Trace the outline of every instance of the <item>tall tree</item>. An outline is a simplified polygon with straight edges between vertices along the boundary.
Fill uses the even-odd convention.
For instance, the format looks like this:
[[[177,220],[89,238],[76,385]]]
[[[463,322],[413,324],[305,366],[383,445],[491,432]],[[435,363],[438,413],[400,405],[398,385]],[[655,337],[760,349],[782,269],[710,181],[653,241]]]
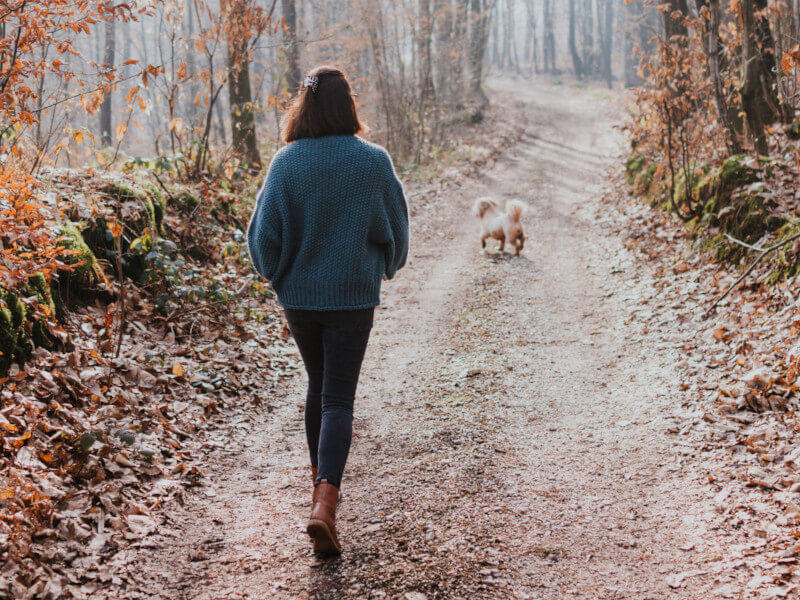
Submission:
[[[794,113],[792,108],[782,104],[778,92],[778,83],[777,79],[778,65],[776,50],[776,39],[773,34],[767,10],[768,6],[768,0],[754,0],[753,5],[756,12],[755,29],[756,35],[760,80],[765,98],[772,112],[769,118],[768,123],[782,117],[786,123],[793,121]]]
[[[432,73],[431,44],[433,32],[433,24],[434,18],[431,9],[430,0],[419,0],[418,7],[419,11],[417,48],[419,56],[419,82],[420,98],[423,100],[431,99],[434,95],[434,87]]]
[[[706,39],[705,48],[708,62],[709,74],[713,86],[719,121],[723,128],[726,146],[731,155],[741,151],[739,143],[739,133],[733,125],[739,120],[733,113],[736,111],[729,106],[725,92],[721,74],[720,61],[723,51],[719,35],[720,15],[720,9],[719,0],[697,0],[697,7],[704,22]]]
[[[286,46],[285,50],[286,68],[286,87],[290,94],[294,94],[300,88],[302,76],[299,64],[299,49],[297,39],[297,13],[295,0],[282,0],[282,6],[284,18],[284,37]]]
[[[665,37],[667,41],[676,36],[688,36],[688,31],[685,22],[688,12],[687,0],[669,0],[664,5],[664,9],[662,13],[662,21]]]
[[[580,19],[581,29],[581,48],[583,55],[583,67],[585,75],[590,75],[596,72],[597,65],[595,60],[594,35],[594,19],[593,8],[594,0],[583,0],[582,5],[582,14]]]
[[[556,54],[555,31],[555,22],[553,12],[553,0],[544,0],[543,11],[544,22],[543,47],[544,69],[550,73],[555,73],[556,69]]]
[[[584,67],[581,55],[578,50],[576,35],[577,33],[577,23],[576,4],[577,0],[569,0],[569,27],[568,40],[571,57],[572,57],[573,67],[576,77],[582,78],[584,73]]]
[[[644,27],[642,5],[637,2],[623,3],[624,11],[624,83],[626,87],[634,87],[638,86],[643,82],[638,70],[639,62],[636,54],[640,37],[640,30]],[[642,47],[638,50],[644,50]]]
[[[261,166],[261,160],[257,144],[255,121],[255,113],[250,76],[251,51],[249,45],[255,21],[262,16],[252,0],[223,0],[221,5],[227,39],[227,61],[229,102],[233,151],[241,156],[244,165],[251,170],[258,170]]]
[[[451,99],[452,91],[451,87],[453,42],[453,16],[452,3],[448,0],[434,0],[433,12],[434,16],[434,22],[433,31],[436,57],[434,74],[435,80],[434,86],[438,97],[447,101]]]
[[[531,73],[539,71],[538,60],[538,49],[537,20],[535,4],[535,0],[526,0],[527,22],[527,30],[525,38],[525,60],[529,63]]]
[[[469,0],[434,0],[433,27],[436,48],[435,55],[435,90],[437,99],[450,104],[459,104],[463,101],[464,81],[464,60],[467,49],[466,38],[468,29],[467,16],[469,8]]]
[[[750,136],[756,152],[763,155],[768,154],[768,144],[764,127],[775,120],[777,116],[777,105],[773,90],[769,84],[768,74],[763,71],[770,62],[766,55],[773,50],[760,45],[765,42],[764,27],[768,28],[770,24],[759,24],[765,17],[755,17],[755,0],[741,0],[742,47],[743,76],[740,90],[743,108],[745,113]]]
[[[109,146],[112,141],[112,111],[113,107],[112,98],[112,93],[113,87],[110,83],[106,83],[106,88],[99,115],[101,135],[101,141],[104,146]],[[116,20],[113,18],[108,18],[105,22],[105,36],[103,58],[103,62],[110,70],[114,67],[116,40]]]
[[[470,44],[469,51],[470,73],[470,84],[469,89],[471,97],[481,105],[485,105],[489,101],[483,89],[483,63],[487,45],[490,21],[490,14],[494,4],[494,0],[470,0]]]
[[[600,0],[600,6],[603,9],[600,14],[603,27],[603,31],[601,37],[601,60],[602,72],[609,88],[611,88],[613,83],[612,62],[613,41],[614,29],[614,15],[613,0]]]
[[[470,0],[455,0],[453,5],[452,50],[451,58],[452,64],[452,88],[456,98],[462,98],[465,87],[465,62],[464,58],[467,54],[468,42],[468,21],[467,17],[469,10],[469,4]]]

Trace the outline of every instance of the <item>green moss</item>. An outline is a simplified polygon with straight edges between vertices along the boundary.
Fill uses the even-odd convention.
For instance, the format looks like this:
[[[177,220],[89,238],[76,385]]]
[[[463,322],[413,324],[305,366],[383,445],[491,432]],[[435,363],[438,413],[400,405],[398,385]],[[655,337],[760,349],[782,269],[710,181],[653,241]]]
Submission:
[[[633,154],[625,161],[625,176],[628,183],[632,188],[634,195],[648,199],[651,205],[657,206],[664,197],[664,191],[663,182],[656,181],[656,175],[659,166],[657,162],[653,161],[642,155]]]
[[[161,235],[164,235],[163,228],[163,221],[166,209],[166,197],[162,189],[158,186],[151,183],[141,183],[143,189],[149,197],[153,211],[153,218],[155,223],[158,228]]]
[[[133,216],[126,221],[123,225],[128,227],[137,236],[143,233],[145,229],[154,227],[161,233],[166,204],[162,190],[155,185],[147,182],[143,183],[131,183],[119,181],[109,181],[103,189],[106,194],[121,203],[129,203],[133,205]]]
[[[151,239],[149,232],[152,228],[154,215],[153,203],[148,197],[146,200],[139,199],[146,211],[136,213],[122,222],[122,236],[120,241],[122,270],[124,275],[138,282],[143,282],[146,267],[144,257],[148,248],[142,248],[142,239]],[[103,261],[116,273],[117,267],[115,238],[105,217],[99,216],[84,221],[83,237],[86,243],[97,258]]]
[[[750,249],[729,240],[728,235],[753,246],[766,235],[778,232],[778,240],[787,238],[800,227],[786,216],[775,214],[777,206],[768,194],[764,193],[766,182],[782,165],[766,157],[755,158],[743,155],[733,155],[715,166],[707,164],[692,164],[688,178],[686,169],[676,170],[674,183],[675,201],[685,215],[690,204],[694,214],[684,226],[688,234],[697,238],[700,247],[712,252],[718,260],[738,263],[752,254]],[[669,200],[670,180],[656,177],[658,164],[635,154],[625,161],[626,177],[635,195],[647,198],[652,206],[657,206],[664,210],[675,210]],[[774,283],[800,275],[797,253],[788,248],[778,255],[776,269],[766,281]]]
[[[25,292],[36,297],[37,302],[44,308],[48,315],[53,315],[55,312],[55,306],[54,301],[49,284],[42,273],[36,273],[29,277]]]
[[[45,313],[47,318],[55,318],[56,314],[56,304],[49,285],[43,274],[38,273],[29,277],[27,285],[23,288],[22,293],[27,296],[32,296],[36,298],[36,302],[40,305],[41,310]],[[43,319],[35,318],[30,313],[29,318],[31,321],[31,339],[35,347],[52,347],[53,341],[48,331],[46,323]]]
[[[63,263],[75,267],[69,276],[76,279],[80,279],[86,286],[94,283],[97,264],[97,258],[84,239],[83,234],[75,223],[68,221],[59,225],[60,230],[58,234],[60,238],[58,245],[70,251],[69,255],[63,257]]]
[[[630,186],[634,184],[638,175],[646,165],[647,161],[646,157],[642,155],[634,154],[629,156],[625,163],[626,178]]]
[[[4,289],[0,289],[0,353],[0,375],[6,374],[10,366],[14,363],[22,365],[28,360],[32,351],[32,344],[29,336],[26,331],[25,327],[27,312],[25,306],[17,295]]]
[[[800,276],[800,255],[796,248],[797,242],[787,245],[775,251],[776,252],[775,265],[774,269],[765,280],[768,285],[774,285],[783,281],[793,279]],[[773,243],[778,243],[800,233],[800,223],[794,221],[787,222],[780,228],[777,238]]]
[[[74,268],[69,271],[61,271],[53,281],[50,289],[54,300],[57,316],[62,319],[66,307],[77,301],[90,300],[96,293],[99,283],[106,283],[104,275],[95,254],[84,239],[84,233],[77,224],[70,221],[66,221],[59,224],[57,233],[59,237],[58,245],[70,251],[68,255],[61,257],[62,262]]]
[[[191,190],[185,187],[175,194],[173,196],[177,205],[176,208],[181,211],[186,212],[190,212],[196,208],[201,202],[199,197]]]
[[[739,244],[730,241],[725,234],[751,245],[756,244],[765,234],[775,231],[785,223],[785,219],[772,214],[774,203],[757,193],[746,190],[739,190],[728,198],[719,197],[713,211],[705,215],[705,224],[719,232],[709,239],[708,246],[719,260],[737,263],[750,254],[750,250]]]
[[[747,156],[743,155],[734,155],[724,160],[717,173],[720,186],[729,190],[744,186],[760,180],[761,176],[761,169],[757,168],[765,164],[761,161],[755,161],[755,166],[752,165]]]
[[[649,195],[653,187],[655,174],[658,168],[658,164],[651,162],[641,172],[635,183],[635,190],[637,194],[644,196]]]
[[[707,175],[712,168],[706,164],[691,163],[688,168],[681,168],[676,171],[674,189],[674,203],[681,208],[682,213],[694,214],[697,202],[702,202],[703,196],[700,194],[698,182],[702,181]],[[668,209],[674,208],[668,204]]]
[[[102,190],[109,196],[121,202],[141,200],[146,197],[144,190],[137,186],[121,181],[108,181]]]
[[[148,226],[143,227],[139,220],[134,219],[123,224],[120,246],[122,252],[120,261],[124,275],[138,282],[143,281],[145,266],[144,253],[137,248],[131,249],[132,243],[144,236]],[[86,243],[98,258],[103,261],[116,273],[117,269],[116,244],[114,236],[105,217],[99,216],[86,221],[83,236]]]

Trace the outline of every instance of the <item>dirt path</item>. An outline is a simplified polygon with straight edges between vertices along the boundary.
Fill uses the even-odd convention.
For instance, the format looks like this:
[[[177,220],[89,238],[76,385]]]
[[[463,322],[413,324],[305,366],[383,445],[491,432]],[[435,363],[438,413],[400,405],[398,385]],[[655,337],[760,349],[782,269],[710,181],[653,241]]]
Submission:
[[[298,375],[286,401],[275,401],[276,410],[240,424],[241,437],[217,452],[219,466],[206,474],[205,483],[136,555],[136,583],[119,596],[169,599],[310,598],[497,599],[704,598],[721,580],[712,567],[724,542],[714,527],[713,505],[695,470],[689,468],[694,450],[673,442],[678,381],[672,367],[680,351],[679,342],[629,323],[633,312],[647,309],[652,293],[645,277],[634,282],[620,274],[620,267],[630,259],[618,239],[609,238],[594,217],[606,167],[618,159],[617,108],[601,94],[566,86],[496,82],[497,92],[512,93],[526,102],[530,125],[522,141],[483,175],[430,205],[415,207],[413,252],[410,264],[390,286],[375,326],[357,402],[354,445],[345,478],[339,519],[346,552],[339,560],[315,560],[303,531],[310,496],[301,415],[303,377]],[[475,221],[468,207],[478,195],[521,198],[532,206],[525,220],[529,241],[522,258],[480,254]]]

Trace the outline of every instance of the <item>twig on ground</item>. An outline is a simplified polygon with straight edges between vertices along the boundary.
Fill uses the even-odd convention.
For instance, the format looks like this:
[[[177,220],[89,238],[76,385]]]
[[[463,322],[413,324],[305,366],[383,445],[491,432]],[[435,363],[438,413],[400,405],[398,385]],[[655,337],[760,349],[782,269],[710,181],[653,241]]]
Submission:
[[[764,250],[764,248],[759,246],[754,246],[752,245],[737,239],[725,232],[725,237],[730,241],[737,244],[749,249],[760,252]]]
[[[117,301],[116,315],[118,320],[118,324],[116,346],[114,354],[114,358],[118,358],[120,354],[123,338],[125,326],[126,294],[126,283],[122,263],[122,237],[121,226],[120,230],[114,238],[115,246],[115,260],[118,274],[119,288],[119,295]]]
[[[175,204],[177,204],[176,198],[174,196],[170,191],[165,185],[155,172],[153,172],[153,175],[156,180],[161,188],[165,191],[171,201]]]
[[[784,240],[766,248],[762,249],[748,246],[761,252],[752,262],[742,275],[732,284],[728,288],[709,308],[703,315],[706,316],[741,282],[747,277],[761,260],[774,251],[784,246],[794,240],[800,238],[800,232]],[[734,238],[730,239],[747,247],[748,245]]]

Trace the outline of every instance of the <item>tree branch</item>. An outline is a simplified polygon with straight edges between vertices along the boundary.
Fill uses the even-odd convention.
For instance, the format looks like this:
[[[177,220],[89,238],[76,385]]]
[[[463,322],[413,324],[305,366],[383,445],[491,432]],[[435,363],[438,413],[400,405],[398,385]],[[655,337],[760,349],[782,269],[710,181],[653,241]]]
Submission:
[[[749,275],[761,260],[774,251],[788,244],[796,239],[800,239],[800,232],[784,240],[764,249],[760,249],[760,254],[752,262],[746,270],[709,308],[703,315],[706,316],[742,281]],[[736,242],[746,247],[757,249],[731,237],[727,236]]]

